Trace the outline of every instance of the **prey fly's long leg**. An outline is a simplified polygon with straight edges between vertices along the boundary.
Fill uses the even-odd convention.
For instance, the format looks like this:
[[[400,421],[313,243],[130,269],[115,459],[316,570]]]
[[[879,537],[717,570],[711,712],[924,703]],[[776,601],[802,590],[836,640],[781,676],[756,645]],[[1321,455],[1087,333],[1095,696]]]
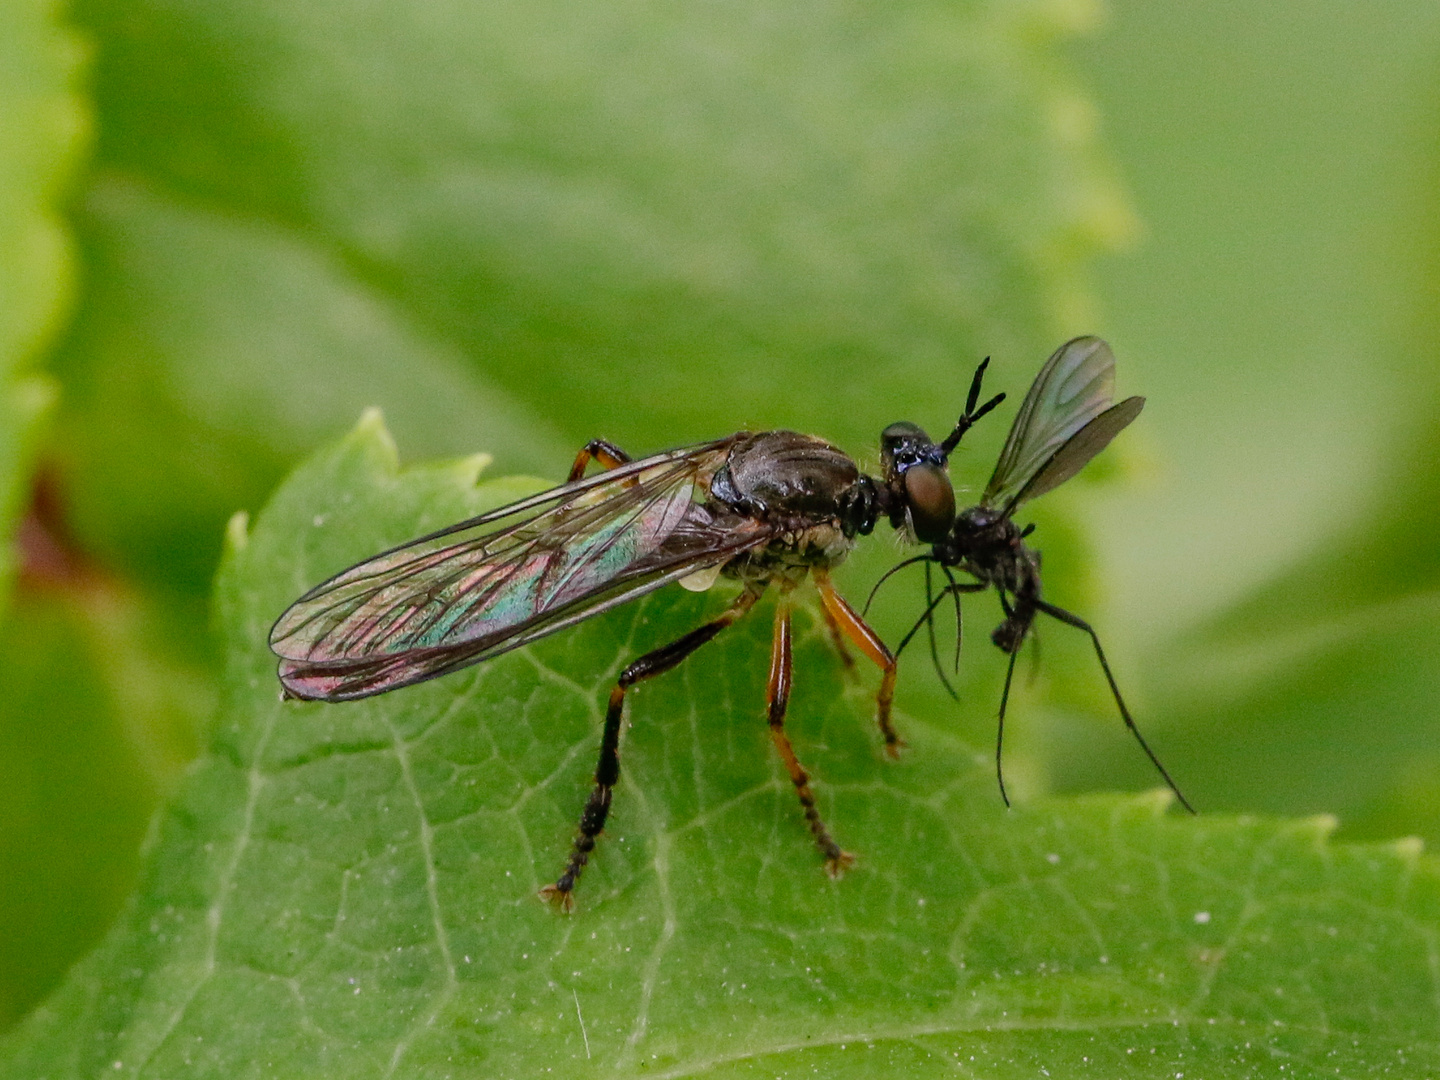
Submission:
[[[815,567],[812,575],[824,606],[851,641],[882,670],[881,686],[877,694],[877,721],[885,741],[887,753],[893,757],[898,757],[899,750],[904,746],[890,721],[898,663],[879,637],[835,590],[827,570]]]
[[[599,438],[590,440],[580,451],[569,474],[567,482],[575,482],[582,478],[591,459],[597,461],[603,469],[608,470],[631,461],[631,456],[614,444]]]
[[[997,723],[997,734],[995,758],[997,780],[1002,800],[1008,809],[1011,804],[1004,784],[1002,759],[1004,726],[1008,702],[1018,650],[1010,654]]]
[[[580,822],[565,869],[555,883],[542,889],[541,898],[555,902],[566,912],[573,908],[572,891],[588,862],[604,827],[611,804],[613,788],[619,777],[618,747],[626,691],[637,683],[670,670],[749,611],[761,592],[747,588],[726,610],[713,620],[670,643],[641,656],[622,672],[610,697],[605,720],[598,763],[595,774],[595,786],[582,811]]]
[[[1160,775],[1185,809],[1192,813],[1196,812],[1144,739],[1128,710],[1113,675],[1096,632],[1088,622],[1066,610],[1037,599],[1035,608],[1060,621],[1083,631],[1089,635],[1117,706],[1124,722]]]
[[[951,698],[958,702],[958,696],[943,670],[938,657],[938,647],[934,623],[934,609],[940,600],[934,599],[932,580],[932,563],[925,562],[925,591],[927,604],[925,620],[932,662],[938,677]],[[943,593],[939,599],[943,599]]]
[[[933,622],[934,612],[947,597],[953,597],[956,612],[957,634],[957,654],[956,667],[957,671],[960,637],[963,632],[963,621],[960,606],[960,594],[986,591],[990,587],[984,583],[961,583],[954,580],[947,568],[946,572],[950,579],[949,584],[937,595],[930,597],[926,609],[901,640],[894,653],[896,661],[923,625],[930,625],[933,636]],[[942,683],[953,698],[958,701],[958,696],[940,667],[932,646],[932,658],[936,663],[936,669]]]
[[[872,588],[862,610],[862,615],[866,614],[880,588],[885,582],[902,569],[917,563],[928,563],[934,561],[932,555],[927,554],[909,558],[892,567],[884,573]]]
[[[1002,800],[1007,808],[1011,806],[1003,776],[1003,745],[1004,725],[1017,657],[1029,629],[1033,614],[1017,615],[1018,606],[1026,603],[1017,595],[1017,605],[1012,605],[1006,595],[1004,588],[997,586],[997,595],[1006,619],[991,637],[1010,656],[997,721],[997,733],[995,757],[997,781]],[[1010,630],[1019,636],[1010,640],[1007,647],[997,636]]]
[[[949,590],[953,596],[956,627],[956,641],[954,659],[954,671],[958,674],[963,642],[963,619],[960,598],[961,592],[975,592],[984,591],[986,586],[982,581],[964,586],[957,582],[950,568],[942,563],[941,566],[949,584]]]
[[[810,830],[825,860],[826,871],[833,877],[838,877],[843,870],[853,864],[855,858],[837,845],[819,815],[807,773],[799,762],[783,726],[793,676],[791,621],[788,599],[782,595],[776,610],[770,670],[767,688],[767,708],[770,733],[795,788]]]

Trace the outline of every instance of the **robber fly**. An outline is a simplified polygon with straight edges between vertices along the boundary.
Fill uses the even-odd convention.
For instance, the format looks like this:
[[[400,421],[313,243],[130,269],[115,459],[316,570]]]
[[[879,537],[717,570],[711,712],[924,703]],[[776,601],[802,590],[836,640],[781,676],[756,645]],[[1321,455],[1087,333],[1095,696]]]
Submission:
[[[1004,722],[1016,660],[1040,613],[1087,633],[1124,723],[1184,807],[1195,812],[1138,730],[1116,683],[1096,631],[1086,620],[1041,598],[1041,553],[1024,542],[1035,526],[1017,527],[1012,517],[1022,504],[1047,493],[1076,474],[1142,412],[1144,398],[1135,395],[1113,405],[1114,357],[1107,343],[1095,337],[1078,337],[1061,346],[1042,367],[1019,410],[979,504],[959,512],[940,536],[916,536],[931,543],[930,552],[895,566],[881,581],[905,566],[920,562],[927,566],[927,602],[925,612],[895,650],[897,658],[922,626],[930,628],[933,654],[933,619],[936,608],[948,597],[954,600],[959,661],[960,595],[996,589],[1005,618],[991,634],[991,641],[1009,657],[997,727],[996,772],[1002,798],[1008,807],[1002,768]],[[907,432],[897,425],[891,428],[904,450],[885,455],[886,485],[899,491],[912,461],[924,461],[930,447],[922,431]],[[938,565],[949,580],[938,596],[930,593],[930,566]],[[974,581],[956,581],[953,569],[969,575]],[[984,364],[976,374],[977,385],[983,375]],[[980,390],[972,386],[972,401]]]
[[[565,868],[541,894],[566,910],[606,822],[619,772],[619,743],[626,692],[637,683],[670,670],[748,612],[771,585],[778,593],[767,694],[769,731],[796,790],[810,830],[832,876],[852,863],[820,819],[807,776],[782,726],[792,679],[790,591],[809,575],[838,648],[846,638],[882,670],[876,720],[891,754],[901,745],[890,718],[897,662],[884,643],[832,586],[830,572],[882,517],[933,542],[950,526],[956,505],[946,469],[947,458],[969,426],[1000,402],[1002,394],[977,409],[978,375],[963,414],[950,436],[883,482],[864,474],[846,454],[818,438],[783,430],[736,435],[635,460],[613,444],[596,439],[580,450],[567,483],[374,556],[322,583],[295,602],[275,623],[269,639],[287,697],[336,702],[368,697],[448,673],[514,649],[676,582],[704,591],[722,574],[740,583],[740,594],[718,617],[629,664],[610,695],[595,776]],[[605,471],[585,476],[592,460]]]

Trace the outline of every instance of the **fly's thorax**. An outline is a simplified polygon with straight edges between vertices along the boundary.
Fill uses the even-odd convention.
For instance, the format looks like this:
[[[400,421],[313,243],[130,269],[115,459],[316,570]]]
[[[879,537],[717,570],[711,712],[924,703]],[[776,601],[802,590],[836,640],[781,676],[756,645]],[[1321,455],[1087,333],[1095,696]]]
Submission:
[[[778,514],[783,516],[838,517],[842,499],[860,480],[860,470],[849,456],[819,438],[783,430],[754,434],[737,443],[729,453],[725,464],[712,481],[712,494],[734,505],[736,509],[757,516]]]
[[[1004,529],[1008,525],[1013,531],[1015,527],[1009,517],[999,509],[982,503],[968,508],[958,514],[955,525],[955,531],[978,535]]]
[[[943,561],[953,562],[982,552],[1012,548],[1019,543],[1019,530],[1008,516],[995,508],[982,504],[967,508],[958,514],[952,527],[946,537],[935,545],[935,555]]]
[[[879,512],[875,481],[862,474],[849,456],[820,438],[782,430],[749,435],[737,442],[709,483],[709,495],[736,512],[754,518],[781,523],[791,532],[833,523],[848,537],[871,532]]]
[[[964,510],[957,516],[954,526],[944,540],[934,545],[932,553],[937,560],[948,566],[961,566],[981,579],[1013,591],[1023,583],[1037,576],[1021,537],[1021,530],[1009,517],[998,509],[981,504]]]

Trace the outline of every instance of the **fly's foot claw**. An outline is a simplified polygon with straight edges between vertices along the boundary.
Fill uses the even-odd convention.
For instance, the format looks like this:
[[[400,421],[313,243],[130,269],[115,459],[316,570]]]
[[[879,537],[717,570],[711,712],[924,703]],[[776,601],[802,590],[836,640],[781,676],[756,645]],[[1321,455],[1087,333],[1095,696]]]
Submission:
[[[544,902],[553,906],[562,913],[568,914],[574,912],[575,902],[573,896],[573,888],[564,888],[559,882],[543,887],[538,894],[539,898]]]
[[[844,872],[855,865],[856,859],[853,854],[836,848],[833,854],[827,857],[825,861],[825,871],[832,880],[837,880],[843,876]]]

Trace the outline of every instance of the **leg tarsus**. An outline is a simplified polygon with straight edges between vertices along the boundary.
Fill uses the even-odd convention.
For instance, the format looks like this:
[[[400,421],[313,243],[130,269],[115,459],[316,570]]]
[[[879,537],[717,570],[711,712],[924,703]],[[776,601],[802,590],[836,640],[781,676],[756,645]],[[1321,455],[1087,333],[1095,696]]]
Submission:
[[[600,752],[595,774],[595,785],[585,804],[565,868],[556,881],[541,890],[540,897],[568,913],[574,909],[573,890],[595,850],[598,837],[603,830],[612,802],[613,788],[619,777],[618,750],[626,685],[625,677],[635,665],[625,671],[611,694],[603,731]]]
[[[787,600],[782,598],[776,611],[769,678],[767,685],[767,712],[771,735],[797,793],[810,831],[825,860],[826,871],[833,879],[854,863],[854,857],[839,847],[820,817],[806,771],[800,763],[784,730],[784,722],[793,675],[790,609]]]
[[[574,910],[573,890],[594,852],[599,836],[603,831],[611,805],[614,786],[620,777],[619,744],[625,694],[635,684],[670,670],[742,616],[754,605],[760,594],[747,588],[719,617],[672,642],[645,654],[630,664],[621,674],[610,696],[595,775],[595,786],[586,802],[565,868],[556,881],[540,890],[540,897],[566,912]]]
[[[1088,622],[1067,610],[1037,599],[1035,605],[1036,609],[1060,621],[1083,631],[1090,637],[1099,661],[1125,725],[1129,730],[1162,778],[1184,808],[1192,814],[1197,812],[1176,784],[1142,735],[1129,712],[1114,678],[1096,631]]]
[[[825,871],[832,880],[839,880],[846,871],[854,867],[857,861],[854,854],[837,848],[834,857],[827,856],[825,863]]]

